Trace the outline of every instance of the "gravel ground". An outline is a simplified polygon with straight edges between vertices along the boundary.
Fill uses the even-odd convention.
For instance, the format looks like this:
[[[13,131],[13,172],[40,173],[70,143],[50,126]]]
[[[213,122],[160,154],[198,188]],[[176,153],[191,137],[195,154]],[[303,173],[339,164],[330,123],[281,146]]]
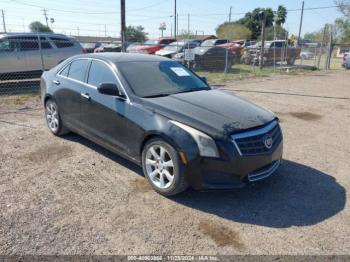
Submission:
[[[275,175],[268,179],[242,189],[228,192],[198,192],[190,190],[177,197],[165,198],[153,192],[141,174],[140,168],[75,134],[60,138],[51,135],[46,127],[40,102],[37,98],[19,99],[15,104],[0,100],[0,254],[165,254],[184,254],[199,255],[208,254],[350,254],[350,208],[346,200],[349,196],[350,180],[349,174],[350,142],[350,73],[343,71],[302,76],[291,76],[233,82],[223,87],[272,110],[280,117],[284,135],[284,164]]]

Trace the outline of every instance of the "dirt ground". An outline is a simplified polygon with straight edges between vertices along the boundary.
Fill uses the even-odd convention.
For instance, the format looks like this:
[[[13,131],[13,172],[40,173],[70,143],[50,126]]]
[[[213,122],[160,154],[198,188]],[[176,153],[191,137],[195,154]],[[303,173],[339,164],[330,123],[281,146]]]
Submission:
[[[350,180],[350,72],[341,71],[301,76],[286,76],[238,81],[220,86],[273,111],[279,116],[284,134],[284,163],[275,175],[264,181],[231,192],[198,192],[190,190],[177,197],[165,198],[153,192],[141,174],[140,168],[75,134],[60,138],[51,135],[46,126],[40,102],[35,96],[11,101],[0,97],[0,254],[128,254],[185,254],[189,255],[242,254],[350,254],[350,207],[346,200],[349,196]]]

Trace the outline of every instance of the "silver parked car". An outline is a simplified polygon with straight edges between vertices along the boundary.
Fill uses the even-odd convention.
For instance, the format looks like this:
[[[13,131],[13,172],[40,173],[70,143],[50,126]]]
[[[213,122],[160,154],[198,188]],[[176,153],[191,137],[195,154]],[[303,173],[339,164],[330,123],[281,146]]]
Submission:
[[[61,34],[41,33],[10,33],[6,34],[0,34],[0,74],[1,76],[19,73],[31,73],[40,72],[43,68],[47,70],[52,68],[67,58],[74,55],[83,53],[83,49],[79,43],[73,38]],[[39,51],[41,47],[42,52]]]

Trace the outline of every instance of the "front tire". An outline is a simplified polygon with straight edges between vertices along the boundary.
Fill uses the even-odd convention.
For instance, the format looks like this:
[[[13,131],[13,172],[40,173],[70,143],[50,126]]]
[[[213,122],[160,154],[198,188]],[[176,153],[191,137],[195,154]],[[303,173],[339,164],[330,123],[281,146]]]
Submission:
[[[188,183],[185,177],[182,164],[180,161],[178,153],[172,146],[163,140],[159,138],[155,138],[150,140],[144,147],[142,154],[142,162],[143,172],[145,176],[155,191],[165,196],[172,196],[180,193],[184,191],[188,188]]]
[[[64,125],[60,116],[58,108],[56,102],[51,99],[49,99],[45,104],[45,114],[48,127],[53,134],[57,136],[61,136],[66,134],[70,132],[69,131]]]

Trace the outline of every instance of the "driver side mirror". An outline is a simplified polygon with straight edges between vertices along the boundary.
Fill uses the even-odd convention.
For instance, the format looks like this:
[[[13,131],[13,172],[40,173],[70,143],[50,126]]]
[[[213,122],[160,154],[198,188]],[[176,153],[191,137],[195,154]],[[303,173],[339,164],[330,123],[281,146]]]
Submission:
[[[207,82],[207,78],[203,76],[199,76],[199,77],[204,83],[209,84]]]
[[[112,83],[101,83],[97,89],[99,93],[107,95],[123,97],[124,95],[121,93],[116,84]]]

